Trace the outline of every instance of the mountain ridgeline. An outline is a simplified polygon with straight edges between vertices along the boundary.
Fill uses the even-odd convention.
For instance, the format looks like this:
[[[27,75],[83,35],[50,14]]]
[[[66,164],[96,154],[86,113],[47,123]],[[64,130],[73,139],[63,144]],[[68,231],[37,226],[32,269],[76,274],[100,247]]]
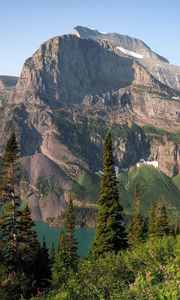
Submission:
[[[33,218],[45,220],[60,216],[64,211],[67,205],[67,190],[73,190],[75,199],[75,211],[85,211],[96,210],[95,202],[98,192],[97,184],[98,180],[98,171],[102,171],[102,145],[105,134],[110,129],[113,137],[115,153],[115,163],[119,170],[127,169],[134,165],[141,159],[148,161],[158,161],[159,170],[152,167],[151,180],[155,184],[154,178],[161,177],[159,184],[162,188],[162,193],[166,194],[168,183],[172,192],[172,199],[169,194],[167,201],[170,207],[179,209],[178,200],[180,196],[179,188],[180,132],[180,67],[170,64],[167,59],[154,52],[140,40],[115,33],[103,33],[93,29],[78,26],[73,29],[71,34],[55,37],[42,44],[38,50],[29,58],[25,62],[19,78],[0,76],[0,131],[1,143],[0,148],[1,154],[11,129],[15,130],[21,148],[22,173],[21,194],[24,202],[28,202]],[[124,199],[128,199],[127,191],[128,174],[123,176],[126,187],[120,186]],[[148,201],[143,189],[143,210],[150,201],[151,191],[148,195]],[[140,176],[145,179],[147,175],[145,171],[141,171]],[[169,177],[177,175],[174,181]],[[153,196],[153,202],[157,201],[157,197]]]

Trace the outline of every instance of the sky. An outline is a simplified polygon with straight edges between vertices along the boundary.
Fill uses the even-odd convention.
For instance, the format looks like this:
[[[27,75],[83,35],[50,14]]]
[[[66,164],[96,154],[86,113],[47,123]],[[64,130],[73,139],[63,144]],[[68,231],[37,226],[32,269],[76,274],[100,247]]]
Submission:
[[[138,38],[144,41],[152,50],[165,57],[172,63],[180,66],[180,0],[0,0],[0,75],[15,75],[19,76],[23,66],[24,61],[34,53],[42,43],[54,36],[70,33],[73,27],[78,25],[92,27],[104,32],[116,32]]]

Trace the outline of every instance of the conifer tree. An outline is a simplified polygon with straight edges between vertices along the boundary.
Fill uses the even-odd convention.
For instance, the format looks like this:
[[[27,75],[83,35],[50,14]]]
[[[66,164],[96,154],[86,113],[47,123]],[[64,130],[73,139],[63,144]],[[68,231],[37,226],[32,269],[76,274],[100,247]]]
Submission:
[[[134,212],[131,219],[129,227],[128,238],[128,243],[131,247],[132,246],[136,245],[144,240],[145,236],[145,226],[144,222],[142,218],[141,209],[141,195],[140,186],[138,182],[136,185],[134,199]]]
[[[167,213],[167,211],[165,203],[164,197],[163,197],[159,199],[155,208],[154,219],[154,227],[155,235],[157,236],[161,236],[168,235],[170,232],[170,227],[168,218]]]
[[[69,195],[69,204],[66,213],[65,229],[65,233],[62,231],[59,239],[58,250],[56,254],[54,263],[52,267],[52,281],[54,285],[65,282],[67,281],[69,271],[77,271],[78,260],[77,247],[77,242],[75,238],[74,239],[75,223],[75,219],[74,214],[73,203],[71,195]]]
[[[148,230],[148,234],[152,236],[162,236],[170,234],[170,227],[166,208],[165,201],[164,197],[161,197],[156,204],[156,206],[150,211],[149,220]]]
[[[7,287],[3,287],[6,291],[6,295],[9,295],[8,287],[12,284],[16,290],[17,295],[21,294],[26,297],[32,290],[31,284],[34,279],[33,274],[33,268],[37,252],[38,244],[35,231],[32,228],[34,224],[31,219],[30,212],[27,207],[23,210],[20,209],[20,191],[19,187],[20,183],[19,152],[15,134],[12,133],[6,144],[5,151],[2,162],[2,169],[0,187],[1,205],[2,203],[3,211],[0,221],[0,227],[1,253],[3,263],[7,271],[6,275],[8,279],[11,278],[11,282],[7,280]]]
[[[32,275],[33,273],[34,266],[39,247],[39,243],[37,239],[37,235],[35,229],[34,230],[35,225],[33,220],[32,222],[30,210],[28,206],[26,206],[24,210],[23,209],[19,220],[19,227],[20,227],[18,231],[19,249],[21,261],[21,264],[24,272],[28,273]]]
[[[38,253],[36,257],[36,262],[35,275],[36,287],[39,288],[46,288],[50,283],[51,276],[50,265],[51,265],[50,262],[48,251],[46,244],[45,237],[43,237],[43,242],[42,246],[39,246]]]
[[[61,283],[66,282],[68,274],[68,270],[66,264],[66,260],[65,241],[65,236],[64,231],[62,231],[59,238],[58,249],[56,254],[55,257],[54,263],[53,263],[51,271],[52,271],[52,281],[53,285],[57,285]]]
[[[69,204],[67,210],[66,216],[65,231],[65,239],[64,244],[66,260],[66,266],[71,269],[76,270],[77,268],[78,259],[77,250],[77,242],[75,238],[74,239],[75,225],[75,220],[73,204],[72,196],[70,194],[69,199]]]
[[[2,178],[0,188],[0,192],[1,202],[4,207],[3,213],[0,224],[1,229],[2,241],[2,254],[4,258],[5,263],[8,268],[17,273],[20,273],[21,269],[20,263],[19,242],[17,233],[19,229],[19,218],[21,214],[19,210],[20,201],[19,192],[19,163],[18,165],[19,151],[15,134],[11,133],[10,137],[7,142],[5,149],[5,153],[3,158],[2,167]]]
[[[125,229],[123,217],[123,209],[119,202],[119,197],[117,185],[117,181],[115,171],[113,153],[113,147],[112,142],[111,135],[112,134],[108,133],[105,138],[104,144],[103,163],[104,165],[102,179],[101,177],[100,192],[98,202],[98,207],[99,207],[97,215],[96,233],[95,240],[93,248],[93,253],[98,256],[108,251],[114,251],[116,252],[127,247],[127,235]]]

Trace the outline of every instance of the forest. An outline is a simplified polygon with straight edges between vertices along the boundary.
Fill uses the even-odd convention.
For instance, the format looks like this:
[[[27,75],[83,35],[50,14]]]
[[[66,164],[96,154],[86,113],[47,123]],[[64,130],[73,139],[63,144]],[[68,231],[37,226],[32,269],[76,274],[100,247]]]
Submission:
[[[110,131],[104,139],[103,162],[103,170],[101,178],[97,203],[98,209],[96,216],[96,232],[92,247],[86,257],[79,257],[77,253],[77,242],[74,236],[75,226],[75,214],[73,204],[73,193],[69,190],[68,206],[66,210],[64,229],[59,238],[58,249],[51,245],[51,249],[47,250],[45,238],[42,245],[38,241],[34,223],[31,218],[31,213],[28,206],[21,206],[21,193],[20,188],[21,174],[20,157],[18,145],[15,134],[11,133],[6,145],[1,162],[0,185],[0,299],[5,300],[34,299],[61,300],[112,300],[135,299],[180,299],[180,223],[178,219],[175,224],[170,221],[167,211],[165,195],[161,195],[156,205],[152,205],[148,213],[148,218],[143,217],[141,205],[141,182],[136,183],[133,199],[133,210],[130,216],[126,214],[121,203],[121,196],[118,188],[114,162],[113,144]]]

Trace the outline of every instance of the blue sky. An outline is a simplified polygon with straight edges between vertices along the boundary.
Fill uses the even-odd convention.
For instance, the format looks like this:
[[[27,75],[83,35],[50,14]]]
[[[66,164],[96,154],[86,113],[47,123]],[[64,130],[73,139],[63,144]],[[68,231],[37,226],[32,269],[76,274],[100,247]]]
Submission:
[[[0,75],[19,75],[21,71],[25,59],[32,55],[41,43],[54,36],[69,33],[74,26],[79,25],[92,27],[107,32],[117,32],[139,38],[147,44],[155,51],[165,57],[171,62],[180,66],[180,0],[119,0],[55,0],[0,0]]]

